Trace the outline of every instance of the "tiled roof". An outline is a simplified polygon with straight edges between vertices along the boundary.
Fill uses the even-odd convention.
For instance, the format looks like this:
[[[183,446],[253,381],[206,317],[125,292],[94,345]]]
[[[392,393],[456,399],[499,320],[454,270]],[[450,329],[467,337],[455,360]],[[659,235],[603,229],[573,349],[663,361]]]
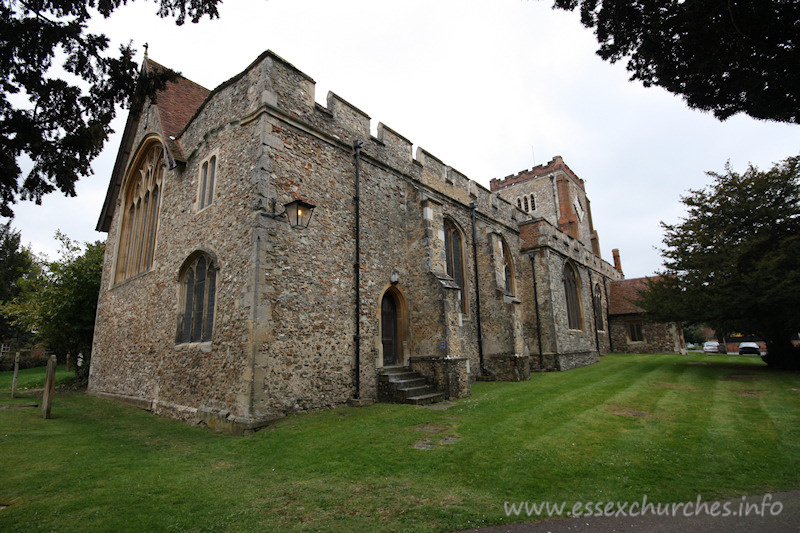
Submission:
[[[643,309],[633,303],[638,297],[638,293],[647,287],[648,279],[657,280],[657,277],[650,278],[644,277],[612,281],[610,286],[609,309],[609,315],[617,315],[642,313]]]
[[[183,160],[182,150],[175,140],[185,127],[208,96],[211,91],[181,76],[175,80],[168,83],[165,89],[157,93],[156,103],[158,110],[164,139],[176,159]],[[146,58],[146,68],[153,70],[167,70],[166,68],[154,61]]]

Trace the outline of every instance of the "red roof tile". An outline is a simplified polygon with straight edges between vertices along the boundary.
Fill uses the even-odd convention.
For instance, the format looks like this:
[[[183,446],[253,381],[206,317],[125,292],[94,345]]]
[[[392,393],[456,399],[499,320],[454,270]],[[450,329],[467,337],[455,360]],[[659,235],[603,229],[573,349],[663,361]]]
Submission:
[[[211,91],[181,76],[175,80],[168,83],[165,89],[157,93],[157,105],[165,142],[174,141],[182,131],[208,96]],[[147,69],[160,70],[168,70],[153,60],[147,59],[146,63]]]
[[[657,280],[658,277],[649,278],[645,277],[643,278],[635,278],[623,280],[612,281],[610,286],[609,309],[609,314],[614,315],[633,314],[642,313],[643,309],[633,303],[638,297],[638,293],[647,287],[648,279]]]

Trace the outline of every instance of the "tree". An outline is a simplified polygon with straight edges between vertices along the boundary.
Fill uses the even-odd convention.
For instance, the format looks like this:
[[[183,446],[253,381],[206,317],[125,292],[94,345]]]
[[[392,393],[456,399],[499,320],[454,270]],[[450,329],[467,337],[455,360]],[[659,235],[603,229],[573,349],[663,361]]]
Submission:
[[[655,320],[676,319],[707,324],[719,332],[734,331],[757,334],[765,340],[769,352],[765,359],[770,365],[784,368],[800,366],[800,358],[790,339],[800,328],[800,194],[800,156],[788,158],[764,173],[751,165],[743,174],[736,173],[727,164],[724,174],[708,173],[713,179],[712,185],[700,190],[693,190],[681,200],[688,207],[688,215],[678,224],[661,224],[665,231],[663,255],[665,268],[659,281],[651,282],[638,303]]]
[[[41,202],[42,196],[57,189],[70,196],[75,196],[74,182],[91,173],[90,163],[99,154],[111,131],[110,124],[119,105],[130,106],[145,95],[152,96],[177,74],[170,71],[137,76],[137,65],[133,60],[135,50],[130,43],[121,47],[117,56],[106,55],[109,40],[105,35],[89,33],[86,26],[92,16],[108,17],[127,0],[0,0],[0,61],[2,65],[0,101],[0,216],[13,217],[12,205],[20,198]],[[217,6],[222,0],[160,0],[158,15],[162,17],[173,16],[179,26],[189,17],[195,23],[206,14],[211,18],[218,17]],[[80,79],[82,83],[71,83],[53,66],[57,55],[64,58],[60,68],[67,73]],[[32,162],[32,167],[23,180],[20,159],[25,154]]]
[[[566,10],[579,9],[583,25],[594,29],[599,44],[598,55],[612,63],[628,57],[627,70],[632,73],[631,80],[641,80],[645,86],[659,86],[684,98],[690,107],[713,112],[721,121],[741,111],[755,118],[800,124],[800,6],[800,2],[789,0],[762,0],[745,2],[740,0],[555,0],[554,7]]]
[[[4,311],[15,319],[16,323],[36,332],[37,339],[58,355],[83,354],[84,365],[78,371],[85,378],[88,374],[97,304],[101,279],[104,251],[104,242],[86,243],[85,248],[57,231],[56,238],[61,241],[61,257],[55,261],[45,263],[39,277],[27,280],[23,285],[20,295],[11,303],[4,306]]]
[[[36,277],[37,269],[32,253],[21,245],[21,237],[19,231],[12,230],[10,223],[0,224],[0,305],[10,302],[20,294],[24,280]],[[22,333],[4,314],[0,313],[0,340],[5,341],[19,338]]]

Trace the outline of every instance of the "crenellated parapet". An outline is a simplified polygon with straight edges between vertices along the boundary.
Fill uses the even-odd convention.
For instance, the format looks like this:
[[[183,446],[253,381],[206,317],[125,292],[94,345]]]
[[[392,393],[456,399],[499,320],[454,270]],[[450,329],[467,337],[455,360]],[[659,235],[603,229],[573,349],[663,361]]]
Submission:
[[[610,279],[619,279],[620,273],[610,264],[597,255],[593,249],[586,246],[580,241],[561,230],[545,219],[540,219],[520,222],[520,246],[523,253],[540,249],[548,249],[563,256],[571,259]]]
[[[492,178],[490,181],[490,187],[492,191],[496,191],[535,179],[552,175],[553,174],[560,173],[574,181],[577,186],[585,191],[584,181],[576,175],[564,161],[562,157],[557,155],[545,165],[538,165],[528,170],[523,170],[516,174],[509,175],[502,179]]]
[[[195,154],[200,151],[205,138],[194,132],[222,130],[232,125],[250,123],[266,112],[344,149],[351,149],[354,140],[363,141],[362,155],[419,183],[425,190],[441,192],[442,196],[468,206],[475,202],[480,213],[516,230],[516,220],[529,218],[524,214],[516,212],[513,205],[471,179],[423,148],[414,146],[412,141],[383,123],[378,123],[376,136],[371,135],[371,116],[332,91],[328,93],[325,106],[314,101],[315,83],[313,79],[271,51],[266,51],[244,71],[213,90],[192,120],[203,123],[194,128],[191,122],[182,132],[183,142]]]

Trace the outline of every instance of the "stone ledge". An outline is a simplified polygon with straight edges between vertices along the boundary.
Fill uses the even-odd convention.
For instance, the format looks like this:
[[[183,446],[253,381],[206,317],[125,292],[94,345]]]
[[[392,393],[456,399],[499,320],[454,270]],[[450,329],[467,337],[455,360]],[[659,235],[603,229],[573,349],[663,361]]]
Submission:
[[[101,398],[121,402],[144,410],[153,411],[152,399],[131,396],[114,393],[103,392],[99,391],[87,391],[87,394]]]
[[[226,433],[237,436],[245,436],[250,435],[263,428],[285,418],[285,415],[276,415],[269,417],[256,418],[244,417],[233,417],[223,412],[217,412],[202,409],[197,411],[196,417],[198,422],[203,423],[215,431]]]
[[[204,424],[215,431],[240,436],[249,435],[285,417],[285,415],[281,414],[258,418],[244,417],[233,417],[226,411],[220,411],[204,408],[194,408],[157,400],[137,397],[114,393],[95,391],[89,391],[88,394],[100,398],[119,402],[152,412],[158,415],[164,415],[194,424]]]

